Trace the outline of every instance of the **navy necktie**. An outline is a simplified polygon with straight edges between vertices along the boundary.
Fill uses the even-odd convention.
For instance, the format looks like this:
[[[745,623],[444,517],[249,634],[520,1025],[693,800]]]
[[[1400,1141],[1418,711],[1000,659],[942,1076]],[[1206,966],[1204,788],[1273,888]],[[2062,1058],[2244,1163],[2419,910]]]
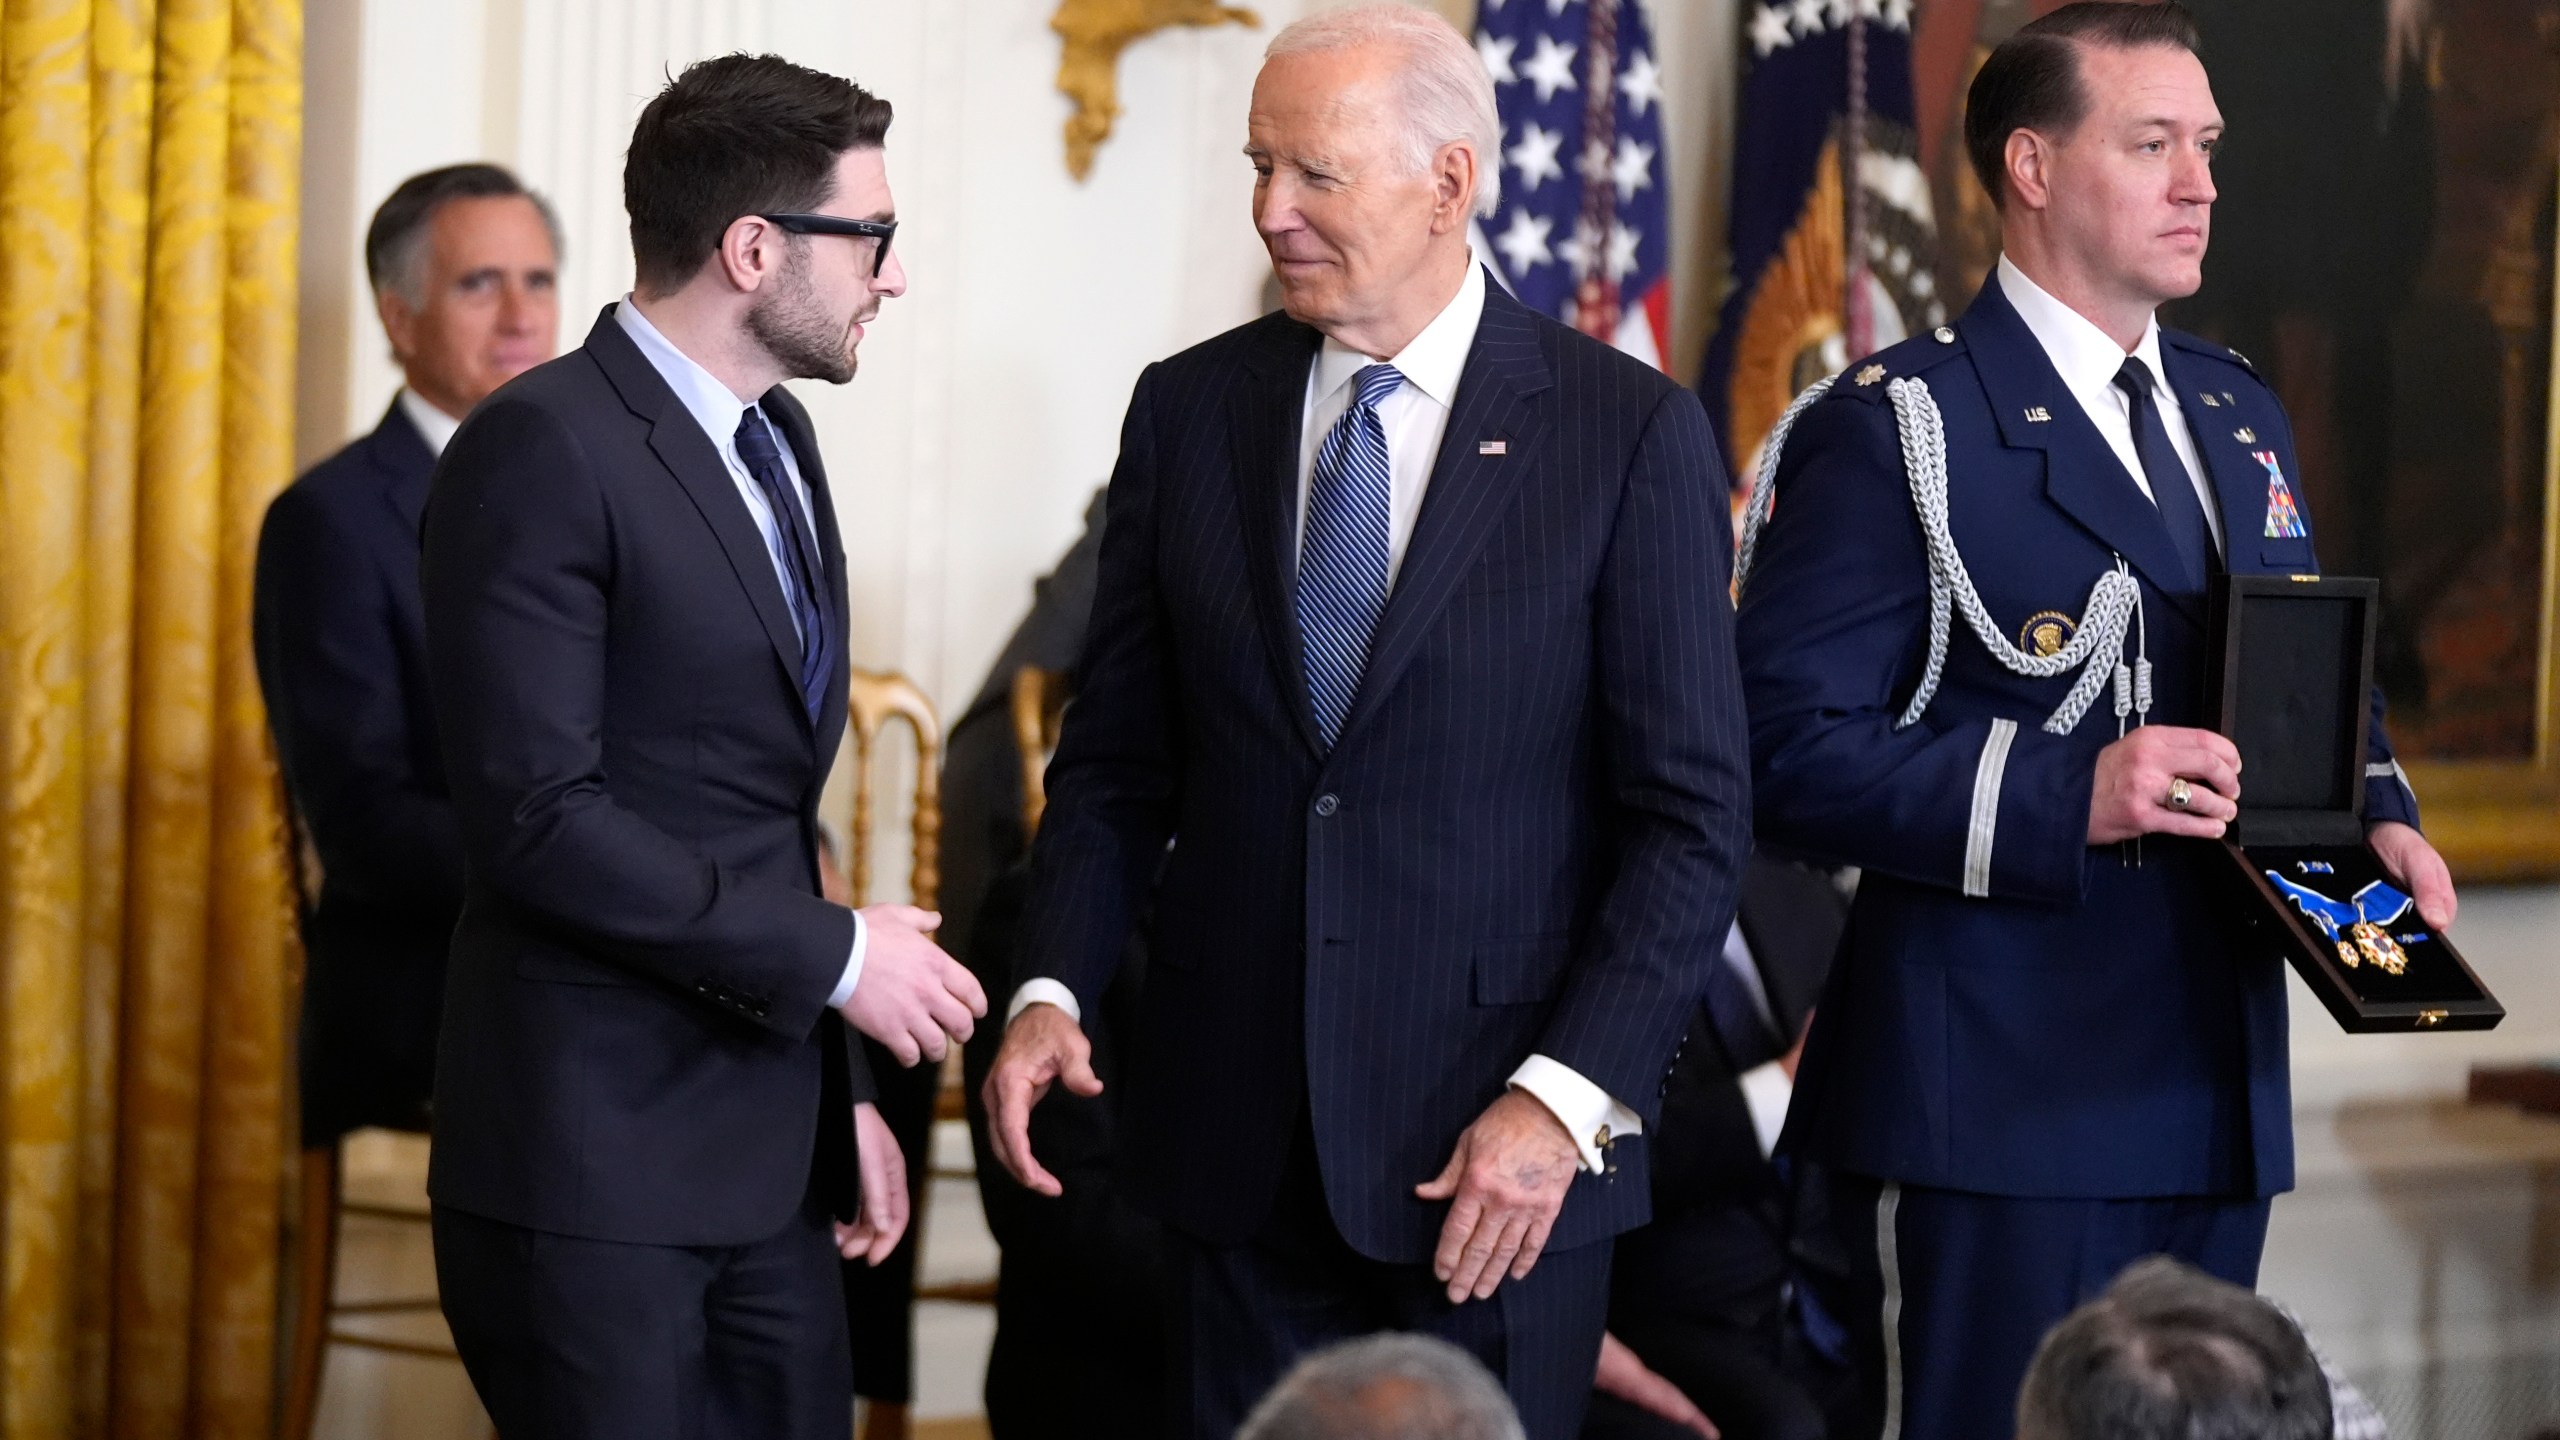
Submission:
[[[1310,703],[1324,744],[1329,750],[1339,737],[1363,678],[1376,625],[1388,597],[1391,461],[1378,406],[1404,382],[1393,365],[1374,364],[1357,373],[1353,401],[1322,441],[1312,467],[1295,599]]]
[[[2135,447],[2154,500],[2174,546],[2189,568],[2192,590],[2202,590],[2218,568],[2218,558],[2202,503],[2191,475],[2171,443],[2153,394],[2153,378],[2148,367],[2137,357],[2128,357],[2113,382],[2127,397]]]
[[[821,599],[823,568],[776,441],[758,409],[750,406],[743,414],[734,436],[738,455],[763,494],[774,518],[777,537],[771,551],[802,640],[799,683],[804,704],[814,725],[820,715],[833,668],[834,644]]]

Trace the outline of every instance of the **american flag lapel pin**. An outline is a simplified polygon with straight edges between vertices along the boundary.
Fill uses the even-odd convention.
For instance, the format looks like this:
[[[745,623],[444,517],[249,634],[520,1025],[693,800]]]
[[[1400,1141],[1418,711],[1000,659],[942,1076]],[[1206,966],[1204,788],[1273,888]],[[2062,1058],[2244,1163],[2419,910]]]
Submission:
[[[1507,440],[1499,439],[1479,440],[1477,448],[1478,456],[1500,456],[1507,455]]]

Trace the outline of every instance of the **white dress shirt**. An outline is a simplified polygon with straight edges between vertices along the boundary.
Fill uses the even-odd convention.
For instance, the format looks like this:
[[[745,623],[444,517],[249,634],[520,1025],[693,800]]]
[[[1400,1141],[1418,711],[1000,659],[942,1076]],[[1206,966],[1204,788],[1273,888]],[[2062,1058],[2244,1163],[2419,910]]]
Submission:
[[[1772,1059],[1736,1077],[1762,1155],[1773,1155],[1792,1099],[1792,1081],[1781,1062]],[[1734,972],[1760,1020],[1773,1035],[1780,1029],[1756,963],[1738,920],[1730,928],[1718,961]]]
[[[2028,327],[2070,391],[2146,497],[2157,503],[2140,460],[2133,433],[2128,397],[2113,383],[2129,354],[2094,323],[2045,291],[2003,255],[1996,270],[2001,290]],[[2140,343],[2130,355],[2141,360],[2153,378],[2152,395],[2169,439],[2195,489],[2217,549],[2224,548],[2219,502],[2205,475],[2178,396],[2169,388],[2161,359],[2157,316],[2148,321]]]
[[[1414,529],[1485,305],[1485,272],[1471,261],[1454,298],[1390,361],[1404,382],[1377,406],[1390,454],[1389,584],[1392,589]],[[1515,1070],[1509,1082],[1546,1105],[1572,1136],[1586,1169],[1604,1174],[1608,1161],[1598,1141],[1603,1131],[1612,1138],[1642,1133],[1641,1118],[1580,1073],[1548,1056],[1532,1054]],[[1311,367],[1304,400],[1297,473],[1298,534],[1302,542],[1314,458],[1324,439],[1352,403],[1357,373],[1380,360],[1326,338]],[[1080,1007],[1070,989],[1054,979],[1034,978],[1019,988],[1007,1009],[1007,1021],[1031,1003],[1055,1004],[1081,1023]]]
[[[787,596],[793,583],[780,558],[780,545],[794,543],[782,532],[772,508],[735,447],[735,433],[746,410],[752,406],[662,335],[627,294],[616,308],[616,320],[710,439],[763,541],[783,593]],[[867,953],[867,923],[857,909],[854,913],[854,934],[848,961],[828,1004],[839,1009],[853,994]],[[815,535],[809,492],[788,439],[768,414],[766,419],[804,520]],[[796,607],[786,604],[796,635],[800,629]]]
[[[427,444],[431,454],[440,457],[461,423],[405,385],[396,394],[396,404]]]

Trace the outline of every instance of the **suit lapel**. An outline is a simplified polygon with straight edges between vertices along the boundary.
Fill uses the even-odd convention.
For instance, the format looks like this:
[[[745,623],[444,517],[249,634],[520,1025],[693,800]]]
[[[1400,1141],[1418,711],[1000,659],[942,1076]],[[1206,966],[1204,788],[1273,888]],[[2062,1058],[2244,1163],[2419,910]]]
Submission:
[[[839,734],[849,705],[849,569],[822,455],[805,409],[779,385],[759,401],[764,413],[774,418],[791,450],[809,494],[820,558],[825,574],[822,588],[836,640],[833,675],[817,724],[816,735],[822,739]]]
[[[371,460],[386,478],[382,494],[412,537],[422,534],[424,510],[437,457],[396,399],[367,442]]]
[[[650,447],[682,487],[712,531],[760,621],[793,694],[797,696],[800,647],[769,553],[721,457],[697,422],[618,323],[612,306],[607,306],[584,346],[634,415],[651,422]],[[807,724],[805,707],[795,704],[793,708]]]
[[[1297,470],[1309,369],[1321,340],[1311,327],[1274,317],[1266,341],[1247,356],[1243,380],[1231,393],[1232,470],[1236,481],[1252,592],[1275,678],[1304,743],[1316,754],[1324,752],[1305,684],[1302,647],[1293,606],[1297,503]]]
[[[2005,442],[2011,446],[2046,452],[2046,496],[2101,542],[2135,567],[2182,613],[2201,624],[2201,598],[2158,510],[2099,432],[1993,278],[1958,322]],[[1951,483],[1962,484],[1962,476],[1950,474]]]
[[[2262,436],[2253,444],[2240,440],[2239,432],[2258,433],[2240,422],[2237,406],[2206,411],[2200,408],[2211,377],[2199,374],[2181,346],[2163,341],[2162,350],[2164,382],[2179,399],[2197,455],[2205,469],[2221,520],[2225,569],[2246,573],[2257,568],[2255,547],[2265,525],[2266,474],[2250,452],[2259,449],[2274,450],[2274,442]]]
[[[1533,466],[1546,421],[1545,408],[1533,400],[1553,385],[1530,312],[1489,281],[1483,311],[1411,539],[1373,640],[1362,683],[1341,731],[1345,742],[1380,706],[1506,511],[1525,474]],[[1504,440],[1503,455],[1481,454],[1481,441]]]

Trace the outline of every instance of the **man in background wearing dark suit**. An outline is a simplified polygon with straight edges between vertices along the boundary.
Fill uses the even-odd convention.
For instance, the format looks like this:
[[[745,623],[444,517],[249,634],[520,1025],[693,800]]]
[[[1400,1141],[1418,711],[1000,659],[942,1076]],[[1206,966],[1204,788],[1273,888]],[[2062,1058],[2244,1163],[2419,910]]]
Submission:
[[[1020,993],[987,1089],[1000,1158],[1026,1185],[1057,1194],[1025,1133],[1033,1102],[1055,1083],[1096,1094],[1080,1019],[1101,1004],[1143,901],[1153,892],[1148,982],[1128,1059],[1120,1170],[1136,1203],[1171,1231],[1176,1433],[1225,1437],[1299,1353],[1380,1328],[1431,1331],[1470,1350],[1501,1376],[1533,1437],[1576,1434],[1600,1348],[1611,1236],[1644,1221],[1654,1102],[1731,915],[1748,836],[1748,780],[1727,591],[1725,481],[1698,401],[1657,371],[1511,301],[1469,261],[1468,216],[1491,209],[1499,135],[1490,81],[1465,39],[1429,11],[1378,4],[1311,17],[1276,37],[1250,106],[1256,218],[1287,308],[1151,368],[1137,382],[1113,479],[1094,615],[1034,854]]]
[[[1821,1440],[1824,1426],[1816,1367],[1790,1314],[1801,1186],[1770,1158],[1787,1111],[1802,1036],[1844,927],[1848,904],[1828,874],[1756,854],[1745,871],[1739,913],[1665,1086],[1653,1170],[1653,1219],[1618,1239],[1609,1307],[1609,1331],[1584,1440],[1677,1440],[1708,1419],[1725,1440]]]
[[[904,906],[851,911],[820,898],[816,805],[846,720],[846,576],[836,517],[809,418],[782,381],[850,381],[864,324],[905,288],[882,150],[891,107],[848,82],[769,57],[734,55],[691,66],[643,109],[626,158],[636,292],[602,314],[582,349],[520,377],[477,408],[440,462],[426,524],[424,577],[431,683],[469,866],[450,968],[429,1180],[441,1296],[459,1351],[500,1432],[514,1439],[847,1436],[852,1396],[837,1253],[884,1257],[903,1230],[909,1205],[901,1157],[873,1107],[871,1077],[848,1022],[910,1065],[968,1034],[985,1001],[976,982],[925,938],[936,917]]]
[[[360,1125],[423,1126],[430,1092],[448,942],[462,903],[462,852],[428,698],[418,564],[421,520],[434,461],[470,409],[501,384],[556,353],[558,226],[546,203],[496,165],[461,164],[418,174],[400,185],[373,216],[364,251],[377,312],[406,382],[376,428],[315,466],[273,501],[262,528],[255,577],[254,636],[260,679],[291,803],[321,863],[322,881],[299,915],[307,958],[299,1052],[303,1144],[326,1148]]]

